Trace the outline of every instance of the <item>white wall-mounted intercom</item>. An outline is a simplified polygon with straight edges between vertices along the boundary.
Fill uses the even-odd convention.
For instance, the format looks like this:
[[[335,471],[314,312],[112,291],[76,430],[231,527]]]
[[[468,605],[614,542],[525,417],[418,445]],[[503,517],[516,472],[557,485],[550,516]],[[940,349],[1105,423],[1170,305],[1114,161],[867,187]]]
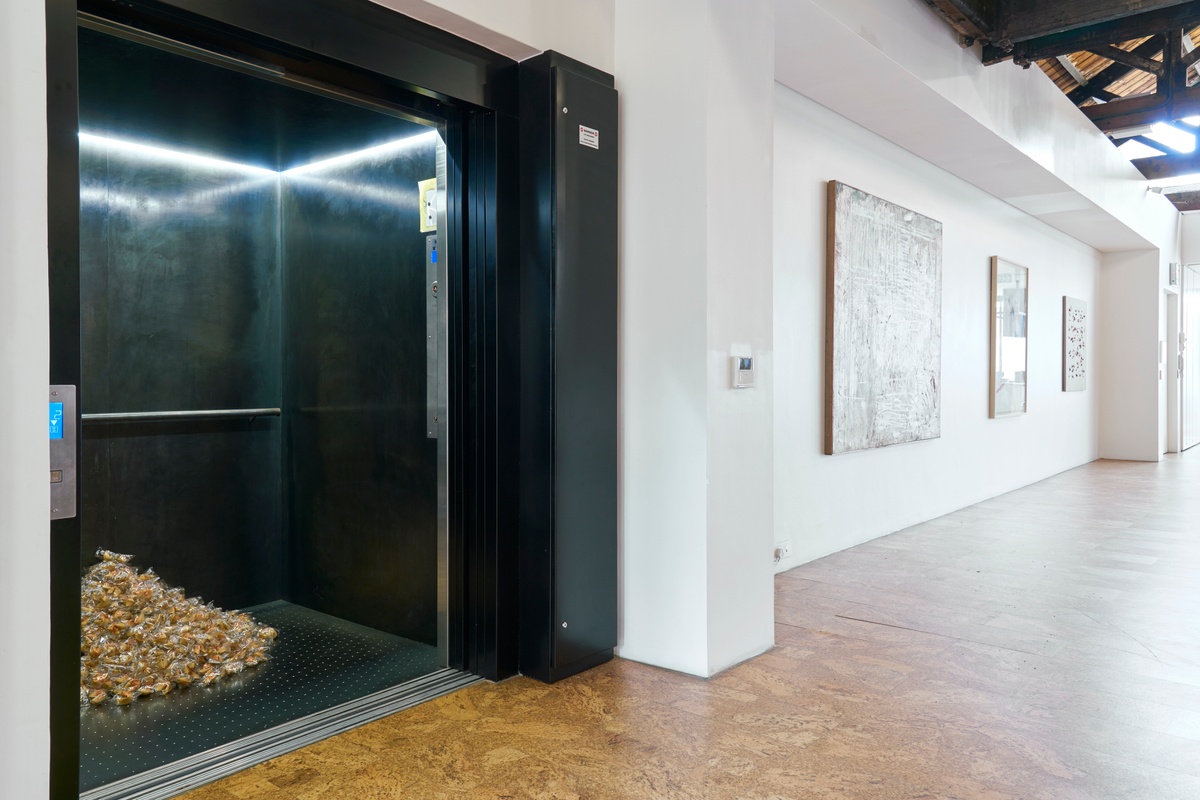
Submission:
[[[731,356],[733,380],[733,388],[737,389],[752,388],[755,386],[755,375],[752,357]]]

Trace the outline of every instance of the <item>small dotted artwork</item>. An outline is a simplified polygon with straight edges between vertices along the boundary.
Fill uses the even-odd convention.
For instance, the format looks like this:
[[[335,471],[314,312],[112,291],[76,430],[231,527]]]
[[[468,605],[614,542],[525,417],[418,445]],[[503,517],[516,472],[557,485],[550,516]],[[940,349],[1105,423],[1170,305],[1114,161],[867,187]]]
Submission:
[[[1063,301],[1063,392],[1084,391],[1086,387],[1087,359],[1087,305],[1085,301],[1064,296]]]

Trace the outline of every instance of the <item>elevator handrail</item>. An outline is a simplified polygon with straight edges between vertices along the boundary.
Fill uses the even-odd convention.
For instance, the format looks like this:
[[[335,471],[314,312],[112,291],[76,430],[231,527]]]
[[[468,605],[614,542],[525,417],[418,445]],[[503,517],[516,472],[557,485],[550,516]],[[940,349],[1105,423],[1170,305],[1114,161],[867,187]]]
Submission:
[[[84,423],[122,423],[172,421],[188,421],[243,418],[253,419],[258,417],[281,416],[281,408],[244,408],[242,409],[224,409],[202,410],[135,412],[119,413],[104,413],[84,414],[80,416]]]

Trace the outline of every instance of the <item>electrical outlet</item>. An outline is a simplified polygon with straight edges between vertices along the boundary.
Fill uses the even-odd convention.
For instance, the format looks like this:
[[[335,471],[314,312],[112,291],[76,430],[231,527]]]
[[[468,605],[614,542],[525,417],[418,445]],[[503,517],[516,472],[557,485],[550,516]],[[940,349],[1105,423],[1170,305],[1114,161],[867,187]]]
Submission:
[[[792,544],[790,540],[784,540],[775,544],[775,557],[776,563],[791,557],[792,553]]]

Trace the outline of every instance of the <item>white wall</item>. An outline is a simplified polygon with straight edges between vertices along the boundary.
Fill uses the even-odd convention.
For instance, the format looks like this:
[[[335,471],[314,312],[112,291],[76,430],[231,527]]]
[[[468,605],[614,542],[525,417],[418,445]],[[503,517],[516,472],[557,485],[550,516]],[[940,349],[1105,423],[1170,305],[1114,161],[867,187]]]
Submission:
[[[773,644],[771,425],[771,212],[772,2],[765,0],[730,4],[717,0],[631,0],[617,4],[615,72],[621,96],[622,161],[621,182],[622,631],[619,652],[623,657],[708,676]],[[755,390],[731,390],[729,358],[735,352],[758,358],[763,385]]]
[[[1127,275],[1105,270],[1100,280],[1118,280],[1105,294],[1117,301],[1109,316],[1121,318],[1126,297],[1134,298],[1128,316],[1142,323],[1124,330],[1140,344],[1107,355],[1108,383],[1120,393],[1121,415],[1106,414],[1101,432],[1100,455],[1117,458],[1158,458],[1165,381],[1157,381],[1157,350],[1147,366],[1147,339],[1157,348],[1160,326],[1157,309],[1145,327],[1147,291],[1153,291],[1156,310],[1168,262],[1178,260],[1180,215],[1163,196],[1147,192],[1144,179],[1038,69],[1022,70],[1011,63],[983,67],[977,51],[956,48],[952,30],[921,0],[777,0],[777,80],[915,154],[1062,231],[1104,252],[1158,251],[1157,264]],[[811,68],[821,58],[840,64],[833,73]],[[1127,419],[1144,439],[1133,445]],[[1136,277],[1137,292],[1122,294]]]
[[[1200,263],[1200,212],[1182,214],[1181,221],[1181,261],[1186,264]]]
[[[0,719],[0,798],[45,798],[48,789],[49,727],[48,719],[49,621],[49,466],[47,428],[48,334],[44,8],[42,0],[6,0],[0,4],[0,683],[5,689]]]
[[[620,360],[621,406],[621,653],[625,657],[695,674],[707,674],[707,379],[707,244],[704,230],[707,183],[706,86],[694,77],[692,44],[707,37],[707,14],[690,12],[691,0],[647,3],[642,9],[622,2],[617,11],[621,144],[620,179],[621,189]]]
[[[1161,456],[1159,432],[1160,388],[1158,344],[1160,333],[1159,321],[1161,290],[1158,278],[1161,256],[1157,249],[1119,253],[1108,253],[1103,256],[1100,304],[1105,311],[1103,324],[1099,328],[1098,354],[1101,366],[1101,456],[1113,459],[1158,461]]]
[[[966,506],[1097,458],[1101,366],[1094,357],[1097,329],[1110,322],[1098,294],[1100,253],[782,86],[777,86],[775,116],[775,477],[776,539],[793,541],[793,556],[781,570]],[[822,455],[826,182],[834,178],[941,221],[944,225],[942,400],[942,435],[938,440],[835,456]],[[1030,268],[1030,389],[1026,416],[996,420],[988,419],[990,256],[999,255]],[[1061,392],[1061,311],[1063,294],[1087,300],[1090,316],[1091,373],[1086,393]]]
[[[518,60],[522,60],[545,50],[554,50],[610,73],[613,69],[615,0],[441,0],[372,0],[378,3]]]
[[[708,457],[708,675],[758,654],[774,644],[773,527],[773,428],[772,221],[773,149],[773,0],[710,0],[711,22],[703,57],[707,72],[707,173],[705,234],[707,239]],[[730,360],[733,354],[756,358],[758,381],[755,389],[732,390]],[[674,147],[670,136],[660,137],[660,147]],[[691,235],[685,228],[675,235]]]

